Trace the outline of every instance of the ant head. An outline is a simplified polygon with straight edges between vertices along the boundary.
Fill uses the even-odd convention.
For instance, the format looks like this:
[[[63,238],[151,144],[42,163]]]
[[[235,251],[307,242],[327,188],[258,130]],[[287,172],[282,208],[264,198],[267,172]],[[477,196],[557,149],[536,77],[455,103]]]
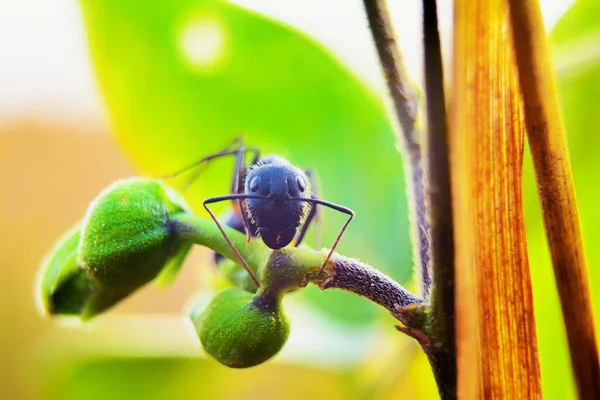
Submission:
[[[259,195],[269,197],[276,201],[281,201],[285,200],[289,197],[298,198],[309,198],[311,194],[310,181],[303,171],[291,165],[284,158],[277,156],[268,156],[261,160],[248,172],[245,183],[245,193]]]
[[[309,205],[306,201],[289,201],[290,198],[310,198],[311,196],[309,180],[304,172],[288,163],[285,159],[271,157],[264,161],[259,161],[247,174],[245,184],[245,193],[249,195],[257,195],[265,198],[250,198],[245,201],[249,218],[254,222],[263,241],[269,248],[278,249],[287,246],[294,238],[298,228],[306,218]]]

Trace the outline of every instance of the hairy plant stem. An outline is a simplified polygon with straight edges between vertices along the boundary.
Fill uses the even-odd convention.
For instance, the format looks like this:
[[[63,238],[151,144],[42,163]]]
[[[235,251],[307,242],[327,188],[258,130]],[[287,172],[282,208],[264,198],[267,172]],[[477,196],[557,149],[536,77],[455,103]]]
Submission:
[[[260,290],[282,293],[298,288],[304,287],[309,283],[315,284],[324,290],[335,288],[348,291],[369,299],[387,310],[402,323],[413,329],[418,330],[423,328],[418,317],[427,310],[423,299],[413,294],[392,279],[366,264],[334,253],[322,273],[318,273],[327,252],[291,247],[273,251],[256,239],[246,244],[246,236],[237,231],[224,227],[226,234],[253,271],[257,273],[262,286]],[[171,226],[180,237],[194,243],[208,247],[237,263],[237,259],[216,226],[212,221],[188,214],[175,216],[171,221]]]
[[[417,102],[413,86],[407,74],[396,42],[392,24],[385,0],[364,0],[367,16],[398,119],[403,130],[403,140],[411,175],[418,233],[420,263],[424,293],[428,298],[433,272],[433,285],[431,289],[431,309],[426,314],[427,318],[425,332],[428,340],[412,335],[418,340],[427,355],[433,370],[441,397],[445,399],[456,399],[456,361],[454,319],[454,245],[446,121],[445,101],[439,37],[437,30],[437,14],[435,2],[424,0],[424,22],[427,116],[428,128],[425,137],[425,161],[423,165],[418,133],[415,127]],[[424,185],[423,172],[425,172],[428,186]],[[400,329],[406,333],[411,334],[410,330]]]
[[[418,110],[418,98],[416,90],[406,71],[402,56],[396,44],[395,36],[385,2],[380,0],[373,1],[365,0],[364,3],[370,27],[379,56],[390,94],[393,100],[395,113],[403,134],[397,135],[400,146],[403,150],[406,175],[410,177],[407,183],[409,196],[413,199],[409,204],[410,216],[415,263],[419,269],[422,297],[429,298],[431,282],[430,255],[429,250],[430,240],[426,214],[423,180],[422,154],[420,144],[421,133],[416,126],[416,117]]]

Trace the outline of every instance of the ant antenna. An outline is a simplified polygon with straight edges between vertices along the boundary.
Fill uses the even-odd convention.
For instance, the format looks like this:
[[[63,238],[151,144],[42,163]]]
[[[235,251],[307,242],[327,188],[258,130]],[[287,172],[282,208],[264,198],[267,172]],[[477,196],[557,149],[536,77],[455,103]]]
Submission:
[[[335,241],[322,265],[317,274],[317,276],[321,274],[332,255],[347,227],[355,215],[353,211],[349,208],[316,198],[295,198],[291,197],[287,199],[290,201],[303,201],[312,204],[315,208],[317,204],[325,206],[340,212],[348,215],[349,217],[341,229],[337,236]]]
[[[223,229],[221,225],[215,216],[209,208],[208,204],[216,203],[222,201],[229,200],[233,200],[240,199],[238,200],[249,199],[268,199],[264,196],[241,194],[230,194],[232,195],[221,196],[209,198],[203,201],[203,205],[217,226],[219,230],[229,246],[232,250],[236,257],[247,272],[255,284],[257,288],[260,288],[260,283],[251,270],[241,255],[232,243]]]

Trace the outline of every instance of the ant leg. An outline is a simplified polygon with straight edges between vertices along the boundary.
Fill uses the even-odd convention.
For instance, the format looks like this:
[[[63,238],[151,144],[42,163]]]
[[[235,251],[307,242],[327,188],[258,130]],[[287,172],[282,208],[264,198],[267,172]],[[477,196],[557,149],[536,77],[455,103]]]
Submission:
[[[249,218],[247,209],[241,203],[240,210],[244,224],[247,235],[247,243],[250,243],[252,237],[256,236],[257,232],[256,228],[252,223]],[[254,156],[249,166],[256,166],[260,159],[260,154],[257,148],[254,152]],[[245,191],[243,188],[243,180],[240,180],[240,193],[244,193]],[[243,176],[245,180],[245,171]]]
[[[295,242],[294,247],[298,247],[301,243],[312,221],[318,222],[315,218],[317,215],[317,205],[315,204],[310,204],[310,210],[308,215],[297,237]]]
[[[241,142],[235,150],[235,156],[236,156],[233,174],[231,189],[231,194],[238,194],[240,186],[243,181],[243,174],[244,164],[245,160],[246,150],[243,143]]]
[[[244,224],[245,229],[246,233],[246,243],[250,243],[252,238],[253,238],[254,232],[252,228],[252,225],[247,214],[247,210],[240,200],[240,210]]]
[[[301,228],[295,243],[295,247],[298,247],[301,243],[311,223],[314,219],[315,233],[314,248],[319,248],[321,244],[322,222],[321,213],[316,204],[310,204],[311,208],[305,222]],[[320,195],[320,185],[316,173],[310,170],[304,170],[311,184],[312,191],[311,198],[314,199],[318,199]]]
[[[349,217],[342,227],[334,243],[321,267],[318,272],[317,275],[321,274],[336,248],[341,238],[347,227],[355,215],[353,211],[349,208],[326,201],[314,198],[292,198],[289,200],[302,201],[307,202],[315,205],[319,204],[330,208],[348,215]]]
[[[215,203],[226,200],[232,200],[248,198],[265,198],[261,196],[250,196],[242,194],[233,194],[233,195],[214,197],[204,200],[203,205],[217,226],[222,235],[238,260],[250,276],[257,288],[261,288],[259,282],[241,255],[230,240],[215,216],[209,208],[207,204]]]
[[[218,152],[206,156],[179,170],[174,173],[160,177],[160,179],[169,179],[174,178],[196,167],[200,167],[191,177],[187,179],[182,188],[183,191],[192,183],[193,183],[204,170],[208,164],[207,162],[214,159],[230,155],[238,155],[240,150],[243,146],[241,137],[237,137],[230,146],[225,148]],[[244,148],[244,155],[249,152],[254,153],[256,158],[259,155],[259,150],[255,148]]]
[[[257,150],[257,152],[255,152],[255,156],[254,156],[250,165],[253,166],[257,164],[260,159],[260,155]]]
[[[190,166],[188,166],[188,169],[192,168],[205,162],[213,159],[228,155],[236,155],[236,160],[235,170],[237,174],[240,164],[242,169],[245,161],[245,155],[250,152],[254,153],[255,157],[259,154],[259,150],[255,148],[245,148],[242,139],[239,137],[234,140],[234,143],[238,143],[237,147],[231,150],[227,148],[215,154],[210,155]],[[187,180],[184,186],[184,189],[193,183],[209,164],[205,163],[195,172]],[[241,178],[236,178],[234,173],[234,179],[239,180],[243,179],[243,173]],[[235,186],[236,181],[232,182]],[[238,194],[235,190],[232,192]]]
[[[322,213],[318,209],[315,203],[315,214],[314,218],[315,222],[315,228],[314,247],[319,249],[321,245],[322,235]],[[316,173],[312,173],[312,171],[307,171],[313,187],[313,194],[310,198],[319,198],[321,194],[320,182]]]
[[[161,177],[163,179],[168,179],[176,177],[181,174],[185,172],[206,162],[219,157],[227,155],[236,154],[239,147],[243,139],[240,135],[234,139],[230,145],[217,152],[204,157],[199,160],[195,161],[189,165],[181,169],[174,173]]]
[[[232,194],[244,194],[244,186],[243,186],[246,173],[245,160],[246,150],[241,146],[238,150],[232,187]],[[250,243],[253,236],[253,231],[248,217],[246,208],[244,207],[243,200],[239,199],[237,204],[244,223],[244,226],[246,234],[246,243]],[[258,149],[254,153],[253,165],[259,158],[260,156]]]

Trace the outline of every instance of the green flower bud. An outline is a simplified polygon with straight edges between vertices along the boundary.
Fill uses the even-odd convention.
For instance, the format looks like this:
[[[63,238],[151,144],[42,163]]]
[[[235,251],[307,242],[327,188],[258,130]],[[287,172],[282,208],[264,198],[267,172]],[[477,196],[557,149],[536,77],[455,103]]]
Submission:
[[[91,203],[80,229],[73,232],[59,244],[43,268],[41,293],[43,307],[49,313],[55,315],[76,315],[83,319],[92,317],[112,306],[161,274],[161,280],[171,279],[178,271],[192,244],[177,237],[171,225],[170,217],[177,213],[187,212],[182,200],[169,188],[160,181],[147,179],[130,179],[115,183],[106,189]]]
[[[39,298],[42,308],[46,313],[54,315],[78,315],[81,311],[82,307],[93,293],[95,284],[90,276],[77,262],[77,250],[81,229],[77,226],[69,231],[59,242],[49,257],[45,259],[40,277]]]
[[[182,200],[170,189],[160,181],[147,179],[132,179],[118,182],[105,189],[91,204],[83,223],[78,258],[79,263],[85,268],[100,282],[112,286],[139,286],[152,280],[185,243],[178,239],[171,227],[169,220],[172,214],[186,212]]]
[[[289,323],[281,308],[280,301],[261,295],[256,295],[237,288],[222,291],[218,293],[204,310],[194,309],[190,315],[201,342],[206,352],[223,365],[233,368],[246,368],[260,364],[274,356],[283,346],[289,336]]]

